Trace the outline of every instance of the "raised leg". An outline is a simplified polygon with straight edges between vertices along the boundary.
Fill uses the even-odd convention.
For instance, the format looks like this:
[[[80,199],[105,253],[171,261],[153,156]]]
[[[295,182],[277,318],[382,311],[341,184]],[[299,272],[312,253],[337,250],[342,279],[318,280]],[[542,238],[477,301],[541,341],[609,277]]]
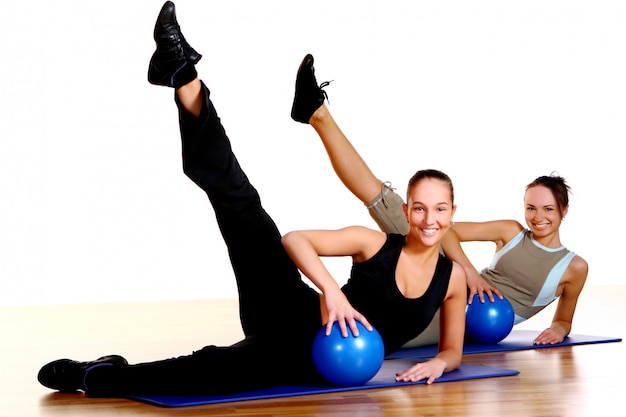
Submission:
[[[338,177],[350,192],[354,195],[368,207],[370,214],[382,230],[389,233],[398,233],[405,234],[408,230],[408,223],[402,207],[403,202],[401,197],[395,193],[389,184],[383,182],[375,176],[369,167],[340,128],[325,104],[326,92],[322,89],[330,83],[325,82],[318,86],[315,74],[313,57],[309,54],[305,56],[298,70],[296,79],[294,100],[292,110],[292,118],[299,122],[311,125],[317,132],[325,148],[332,166]]]
[[[286,383],[306,375],[316,377],[310,354],[310,345],[321,324],[319,294],[302,281],[298,271],[281,244],[281,236],[273,221],[263,208],[257,191],[250,183],[232,151],[230,143],[209,96],[209,89],[198,79],[194,65],[201,57],[185,40],[176,21],[174,6],[169,0],[161,9],[154,32],[158,48],[150,61],[148,79],[151,83],[175,88],[182,142],[183,170],[209,197],[230,256],[238,287],[241,321],[247,339],[231,347],[209,346],[191,355],[138,365],[129,365],[122,356],[110,355],[87,363],[64,359],[51,362],[41,368],[38,377],[43,386],[64,391],[84,390],[92,395],[120,396],[142,393],[190,394],[231,392],[270,386],[279,382]],[[207,262],[210,266],[211,254],[207,254]],[[288,346],[287,352],[279,349]]]
[[[382,189],[382,181],[375,176],[358,152],[339,127],[326,105],[322,104],[313,114],[309,122],[318,134],[329,157],[332,167],[343,184],[360,200],[367,205],[380,194]]]

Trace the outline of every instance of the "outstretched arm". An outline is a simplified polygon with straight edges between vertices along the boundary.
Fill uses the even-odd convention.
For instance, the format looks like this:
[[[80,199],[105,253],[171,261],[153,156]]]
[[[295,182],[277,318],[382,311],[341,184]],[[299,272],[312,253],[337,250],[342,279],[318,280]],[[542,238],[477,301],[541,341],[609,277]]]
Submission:
[[[500,249],[518,233],[523,229],[522,225],[513,220],[496,220],[498,221],[476,222],[457,222],[445,235],[442,241],[443,250],[447,257],[460,264],[466,273],[469,292],[468,303],[471,303],[474,294],[478,294],[480,302],[484,302],[484,294],[486,293],[490,301],[494,302],[494,295],[502,299],[501,292],[481,277],[464,252],[461,246],[461,242],[475,241],[492,242],[496,244],[496,252]]]
[[[497,297],[502,298],[500,291],[482,278],[463,250],[460,243],[459,237],[452,227],[445,235],[442,241],[442,245],[445,255],[459,264],[465,272],[467,280],[468,296],[467,302],[471,304],[474,294],[478,294],[480,302],[484,304],[485,298],[485,292],[491,302],[494,302],[494,293]]]

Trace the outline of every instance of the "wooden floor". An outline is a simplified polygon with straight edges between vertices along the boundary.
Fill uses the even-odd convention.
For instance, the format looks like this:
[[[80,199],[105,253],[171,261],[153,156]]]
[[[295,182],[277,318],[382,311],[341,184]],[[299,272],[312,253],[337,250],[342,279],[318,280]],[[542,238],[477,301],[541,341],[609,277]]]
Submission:
[[[187,354],[207,344],[228,344],[241,338],[235,300],[203,300],[199,301],[23,307],[0,307],[0,332],[2,336],[0,391],[0,417],[95,416],[202,416],[206,415],[271,416],[482,416],[623,416],[626,397],[626,346],[623,342],[500,353],[469,355],[464,358],[464,363],[489,365],[522,371],[517,376],[390,388],[170,409],[119,399],[97,399],[78,394],[55,393],[39,385],[36,379],[37,370],[46,362],[63,357],[81,360],[90,360],[105,354],[120,353],[133,363]],[[573,333],[617,337],[626,336],[626,287],[587,287],[580,300]],[[550,321],[551,309],[517,328],[540,330]]]

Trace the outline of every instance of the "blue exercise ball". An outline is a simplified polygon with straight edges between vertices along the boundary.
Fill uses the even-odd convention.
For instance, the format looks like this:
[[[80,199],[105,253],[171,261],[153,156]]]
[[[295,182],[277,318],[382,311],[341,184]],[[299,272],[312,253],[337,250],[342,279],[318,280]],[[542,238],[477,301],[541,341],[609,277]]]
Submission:
[[[515,316],[513,308],[510,302],[505,298],[494,297],[495,301],[491,302],[485,294],[485,302],[481,303],[476,293],[471,304],[467,304],[466,315],[466,336],[471,341],[479,343],[498,343],[511,333],[514,324]]]
[[[348,326],[348,336],[343,338],[338,322],[334,322],[330,335],[326,336],[326,325],[322,326],[313,341],[312,350],[313,359],[317,369],[323,377],[333,384],[341,386],[355,386],[364,384],[372,378],[381,368],[384,358],[384,345],[380,334],[374,329],[370,332],[358,321],[359,336],[355,337]]]

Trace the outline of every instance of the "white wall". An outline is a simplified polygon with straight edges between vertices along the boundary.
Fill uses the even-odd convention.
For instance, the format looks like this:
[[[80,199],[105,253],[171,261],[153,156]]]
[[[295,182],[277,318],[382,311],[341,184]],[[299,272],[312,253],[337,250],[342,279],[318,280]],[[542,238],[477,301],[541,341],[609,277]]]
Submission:
[[[535,177],[557,170],[574,188],[570,212],[562,228],[562,242],[590,262],[589,285],[622,285],[621,245],[611,242],[625,234],[619,213],[624,206],[622,166],[626,102],[626,3],[619,1],[341,1],[293,2],[269,0],[203,1],[178,0],[178,17],[186,37],[204,56],[197,69],[208,85],[240,160],[281,229],[335,227],[351,224],[374,225],[363,207],[336,179],[312,128],[289,120],[295,72],[304,54],[314,53],[319,81],[335,80],[328,89],[332,111],[375,172],[404,191],[406,181],[417,168],[434,167],[446,171],[456,183],[458,209],[456,220],[523,219],[523,187]],[[152,29],[162,1],[47,1],[13,2],[2,0],[0,87],[0,305],[236,297],[234,281],[207,197],[182,174],[177,120],[172,91],[146,83],[147,64],[153,50]],[[478,267],[487,266],[493,253],[491,244],[465,246]],[[340,282],[348,276],[349,263],[339,260],[328,263]]]

